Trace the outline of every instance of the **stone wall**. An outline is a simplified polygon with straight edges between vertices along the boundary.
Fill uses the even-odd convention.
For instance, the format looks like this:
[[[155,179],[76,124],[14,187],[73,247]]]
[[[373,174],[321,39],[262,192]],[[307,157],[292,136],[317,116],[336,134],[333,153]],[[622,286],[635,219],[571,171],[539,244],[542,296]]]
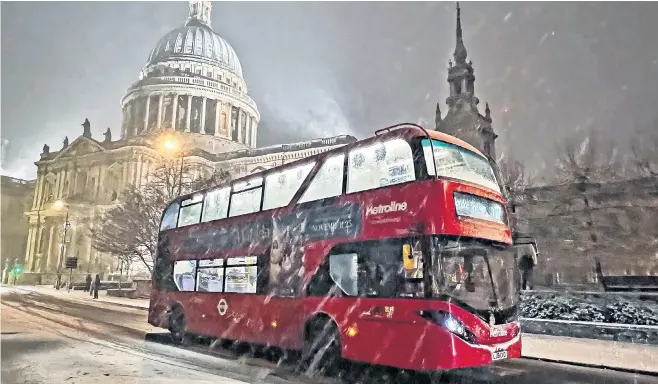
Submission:
[[[599,185],[594,184],[547,186],[527,189],[517,208],[518,228],[536,237],[541,255],[539,264],[535,271],[535,282],[540,285],[563,284],[596,284],[597,280],[594,268],[595,258],[601,259],[604,274],[658,274],[658,181],[653,177]]]

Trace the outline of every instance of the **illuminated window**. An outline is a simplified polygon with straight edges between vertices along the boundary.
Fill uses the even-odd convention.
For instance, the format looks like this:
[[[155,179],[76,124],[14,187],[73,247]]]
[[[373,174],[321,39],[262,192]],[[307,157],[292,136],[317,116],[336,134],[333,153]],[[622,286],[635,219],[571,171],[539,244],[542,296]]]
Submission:
[[[407,142],[401,139],[395,139],[387,141],[375,143],[366,147],[355,148],[349,152],[348,170],[347,193],[359,192],[402,183],[415,180],[415,174],[412,150]]]
[[[184,260],[182,261],[176,261],[174,264],[174,281],[179,291],[195,291],[195,280],[197,261],[195,260]]]
[[[257,177],[246,181],[235,183],[233,187],[233,193],[231,197],[229,217],[237,216],[256,212],[260,211],[261,196],[263,191],[262,184],[262,177]]]
[[[200,221],[201,212],[203,197],[203,195],[195,195],[195,196],[182,202],[179,217],[178,227],[181,227],[189,225],[198,224]]]
[[[206,222],[226,218],[228,214],[229,201],[231,188],[228,187],[223,188],[208,192],[205,198],[204,204],[203,215],[201,222]]]
[[[212,259],[210,260],[199,260],[196,284],[196,290],[200,292],[222,292],[224,283],[224,259]]]
[[[299,203],[314,201],[326,198],[338,196],[342,193],[345,154],[339,154],[327,158],[324,162],[300,199]]]
[[[272,173],[267,176],[265,180],[265,185],[263,203],[263,210],[283,207],[288,205],[312,169],[315,163],[309,163],[297,166],[277,172]]]
[[[175,228],[177,224],[179,212],[179,205],[176,201],[168,207],[163,216],[162,222],[160,228],[161,231],[173,228]]]

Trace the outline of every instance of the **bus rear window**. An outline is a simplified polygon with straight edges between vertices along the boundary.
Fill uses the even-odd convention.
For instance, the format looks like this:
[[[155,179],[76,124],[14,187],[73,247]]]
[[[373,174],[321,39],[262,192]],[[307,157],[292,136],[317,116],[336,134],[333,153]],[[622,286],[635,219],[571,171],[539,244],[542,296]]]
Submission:
[[[433,148],[433,154],[436,166],[436,173],[440,177],[452,178],[468,182],[485,187],[501,194],[500,188],[491,166],[487,159],[473,152],[459,146],[436,140],[432,140],[431,146],[429,139],[423,139],[422,143],[428,174],[434,176],[435,174],[434,164],[432,162],[432,146]]]

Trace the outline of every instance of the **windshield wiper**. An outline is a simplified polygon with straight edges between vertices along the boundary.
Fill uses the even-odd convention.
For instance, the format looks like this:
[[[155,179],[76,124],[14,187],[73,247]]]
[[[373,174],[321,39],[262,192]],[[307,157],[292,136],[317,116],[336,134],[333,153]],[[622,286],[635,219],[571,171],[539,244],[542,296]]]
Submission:
[[[491,267],[488,255],[485,255],[484,258],[486,262],[489,276],[493,293],[494,305],[494,309],[499,308],[500,306],[495,285]]]

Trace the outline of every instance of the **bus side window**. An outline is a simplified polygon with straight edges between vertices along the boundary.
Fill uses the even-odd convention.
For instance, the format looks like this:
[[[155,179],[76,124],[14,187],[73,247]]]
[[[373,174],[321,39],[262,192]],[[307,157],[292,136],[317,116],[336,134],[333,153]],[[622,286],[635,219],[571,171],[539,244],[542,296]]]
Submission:
[[[317,297],[340,296],[340,289],[332,279],[330,274],[329,263],[324,261],[313,276],[307,288],[307,295]]]
[[[164,214],[162,220],[160,228],[161,232],[168,229],[176,228],[178,220],[180,206],[178,202],[173,202],[167,209]]]
[[[344,244],[335,248],[331,253],[340,253],[341,255],[330,255],[331,277],[349,294],[336,279],[337,275],[344,278],[347,272],[335,273],[333,269],[347,266],[346,261],[331,264],[335,261],[331,258],[341,256],[345,254],[355,255],[354,263],[356,286],[354,296],[387,298],[415,296],[419,288],[414,286],[416,280],[423,281],[416,276],[406,276],[403,263],[403,243],[408,243],[407,239],[388,239],[390,240],[372,241],[357,243]]]
[[[326,158],[318,171],[299,200],[297,204],[325,199],[338,196],[342,194],[343,183],[344,163],[345,154],[343,153]]]
[[[402,139],[392,139],[363,147],[358,147],[351,149],[348,155],[348,172],[346,193],[352,193],[375,189],[382,187],[404,183],[415,180],[414,159],[412,151],[408,142]]]

